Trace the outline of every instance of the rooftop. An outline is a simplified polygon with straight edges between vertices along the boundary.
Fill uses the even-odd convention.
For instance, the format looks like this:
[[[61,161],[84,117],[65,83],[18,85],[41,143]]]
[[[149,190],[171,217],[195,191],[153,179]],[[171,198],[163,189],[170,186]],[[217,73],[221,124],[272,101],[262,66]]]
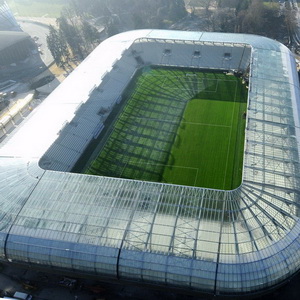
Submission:
[[[19,42],[30,38],[30,37],[27,33],[23,32],[7,31],[0,31],[0,51],[9,47]]]

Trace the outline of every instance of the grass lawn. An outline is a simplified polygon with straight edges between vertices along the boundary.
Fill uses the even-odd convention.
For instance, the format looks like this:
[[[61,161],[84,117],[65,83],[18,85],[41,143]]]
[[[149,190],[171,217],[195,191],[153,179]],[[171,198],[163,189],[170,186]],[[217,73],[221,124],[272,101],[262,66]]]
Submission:
[[[147,68],[141,75],[136,77],[136,81],[123,110],[116,118],[113,124],[101,141],[103,145],[98,156],[88,167],[86,172],[90,174],[179,184],[184,185],[230,190],[240,185],[243,154],[245,120],[242,115],[246,108],[247,91],[239,78],[216,72],[204,72],[185,69]]]
[[[65,0],[51,0],[53,1],[47,0],[7,0],[8,5],[15,15],[22,17],[43,17],[56,18],[60,17],[61,10],[69,3]]]

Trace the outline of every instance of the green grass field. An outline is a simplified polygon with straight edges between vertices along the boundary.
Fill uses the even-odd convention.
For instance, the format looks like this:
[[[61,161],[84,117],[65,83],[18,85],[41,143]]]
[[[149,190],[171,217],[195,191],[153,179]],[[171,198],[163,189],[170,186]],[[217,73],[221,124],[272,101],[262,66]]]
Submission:
[[[91,174],[177,184],[191,186],[230,190],[238,187],[241,181],[241,174],[243,157],[244,135],[245,120],[242,113],[246,111],[247,89],[241,83],[241,79],[237,77],[215,72],[204,72],[187,69],[153,68],[147,67],[140,75],[135,77],[135,82],[122,112],[117,116],[110,129],[105,135],[101,141],[103,145],[98,156],[87,168],[85,172]]]

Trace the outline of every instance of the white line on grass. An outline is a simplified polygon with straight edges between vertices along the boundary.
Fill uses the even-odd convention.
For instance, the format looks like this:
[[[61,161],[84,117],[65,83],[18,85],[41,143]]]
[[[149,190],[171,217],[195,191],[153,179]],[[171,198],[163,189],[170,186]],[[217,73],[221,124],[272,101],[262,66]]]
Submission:
[[[123,167],[121,173],[120,172],[119,178],[122,178],[122,175],[130,160],[130,157],[129,157],[126,163]]]
[[[225,189],[225,183],[227,172],[228,160],[229,156],[229,152],[231,143],[230,144],[232,133],[233,121],[235,109],[235,105],[234,106],[233,108],[231,122],[231,127],[230,131],[228,147],[227,151],[227,155],[226,162],[224,178],[223,183],[223,189]],[[235,103],[236,102],[237,90],[237,84],[236,84],[234,100],[233,102]]]
[[[216,92],[218,90],[219,80],[218,78],[217,81],[217,82],[215,90],[212,92]]]
[[[164,88],[165,81],[168,79],[164,77],[163,81],[161,85],[162,88]],[[155,76],[154,75],[154,77],[155,77]]]
[[[179,121],[181,125],[182,124],[189,124],[193,125],[208,126],[221,127],[225,128],[229,128],[232,126],[227,125],[217,124],[201,123],[193,122],[189,122]],[[178,121],[170,120],[164,120],[156,118],[150,118],[134,117],[135,116],[131,117],[135,120],[155,121],[161,122],[172,123],[178,123]]]
[[[185,92],[190,92],[192,91],[188,88],[185,89],[181,88],[171,88],[167,86],[166,88],[165,86],[162,88],[166,89],[167,87],[168,91],[182,91],[182,93]],[[213,91],[204,91],[207,93],[214,93],[217,91],[215,90]],[[204,88],[202,89],[198,89],[198,93],[204,90]]]
[[[148,162],[135,162],[135,164],[147,165],[160,166],[169,167],[176,168],[189,169],[194,170],[198,170],[198,168],[188,167],[183,166],[169,165],[163,164],[159,164]]]
[[[145,82],[146,78],[142,77],[140,79],[141,82],[137,84],[137,87],[143,86],[144,82]],[[136,90],[135,88],[134,92]]]
[[[196,186],[196,183],[198,178],[199,168],[188,167],[182,166],[170,165],[160,164],[156,164],[149,162],[135,162],[136,166],[137,164],[144,165],[161,166],[163,166],[165,170],[166,167],[176,168],[185,169],[193,170],[194,171],[195,169],[196,173],[194,182],[194,186]],[[170,181],[169,183],[171,183]],[[179,184],[180,186],[180,183]]]
[[[196,176],[194,182],[194,186],[195,188],[196,184],[198,178],[199,168],[197,168]]]
[[[204,92],[209,93],[216,93],[218,87],[219,79],[202,79],[204,78],[197,80],[186,80],[186,77],[184,76],[180,77],[177,78],[184,78],[184,83],[190,83],[197,84],[198,92],[198,93],[206,89],[211,86],[215,86],[215,89],[213,90],[207,90]],[[165,80],[161,86],[162,88],[166,88],[170,91],[178,91],[178,90],[182,91],[190,92],[190,89],[188,88],[184,90],[181,88],[183,87],[173,87],[174,85],[174,83],[167,84],[166,82],[167,80],[166,78]]]
[[[193,125],[208,126],[221,127],[225,128],[229,128],[232,127],[228,125],[214,124],[204,123],[188,122],[181,122],[181,124],[189,124]]]
[[[184,82],[187,83],[196,83],[198,86],[199,91],[198,92],[202,91],[211,86],[210,83],[212,82],[216,89],[212,90],[207,90],[204,92],[209,93],[215,93],[217,92],[220,79],[219,78],[215,79],[205,78],[199,78],[195,75],[197,74],[191,74],[196,76],[196,80],[188,80],[186,79],[186,75],[172,77],[172,78],[176,78],[178,80],[182,78],[183,78]],[[168,84],[167,82],[169,78],[168,76],[166,79],[165,75],[155,75],[151,77],[163,77],[165,78],[162,84],[161,85],[162,88],[168,88],[168,90],[172,91],[181,90],[182,92],[182,88],[172,88],[173,85],[174,87],[174,83]],[[232,80],[222,80],[222,82],[232,82]],[[187,89],[187,93],[191,90]],[[201,84],[200,88],[199,84]]]

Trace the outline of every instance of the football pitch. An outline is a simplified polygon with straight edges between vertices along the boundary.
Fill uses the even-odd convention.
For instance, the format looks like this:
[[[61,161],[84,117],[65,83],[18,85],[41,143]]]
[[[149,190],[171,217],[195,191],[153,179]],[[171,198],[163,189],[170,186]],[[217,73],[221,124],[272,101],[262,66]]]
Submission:
[[[127,90],[124,104],[101,140],[100,150],[96,157],[84,171],[89,174],[124,178],[226,190],[230,190],[239,186],[241,182],[244,142],[245,116],[247,96],[247,89],[242,83],[240,78],[235,76],[213,71],[203,71],[179,68],[170,68],[146,67],[136,75]]]

